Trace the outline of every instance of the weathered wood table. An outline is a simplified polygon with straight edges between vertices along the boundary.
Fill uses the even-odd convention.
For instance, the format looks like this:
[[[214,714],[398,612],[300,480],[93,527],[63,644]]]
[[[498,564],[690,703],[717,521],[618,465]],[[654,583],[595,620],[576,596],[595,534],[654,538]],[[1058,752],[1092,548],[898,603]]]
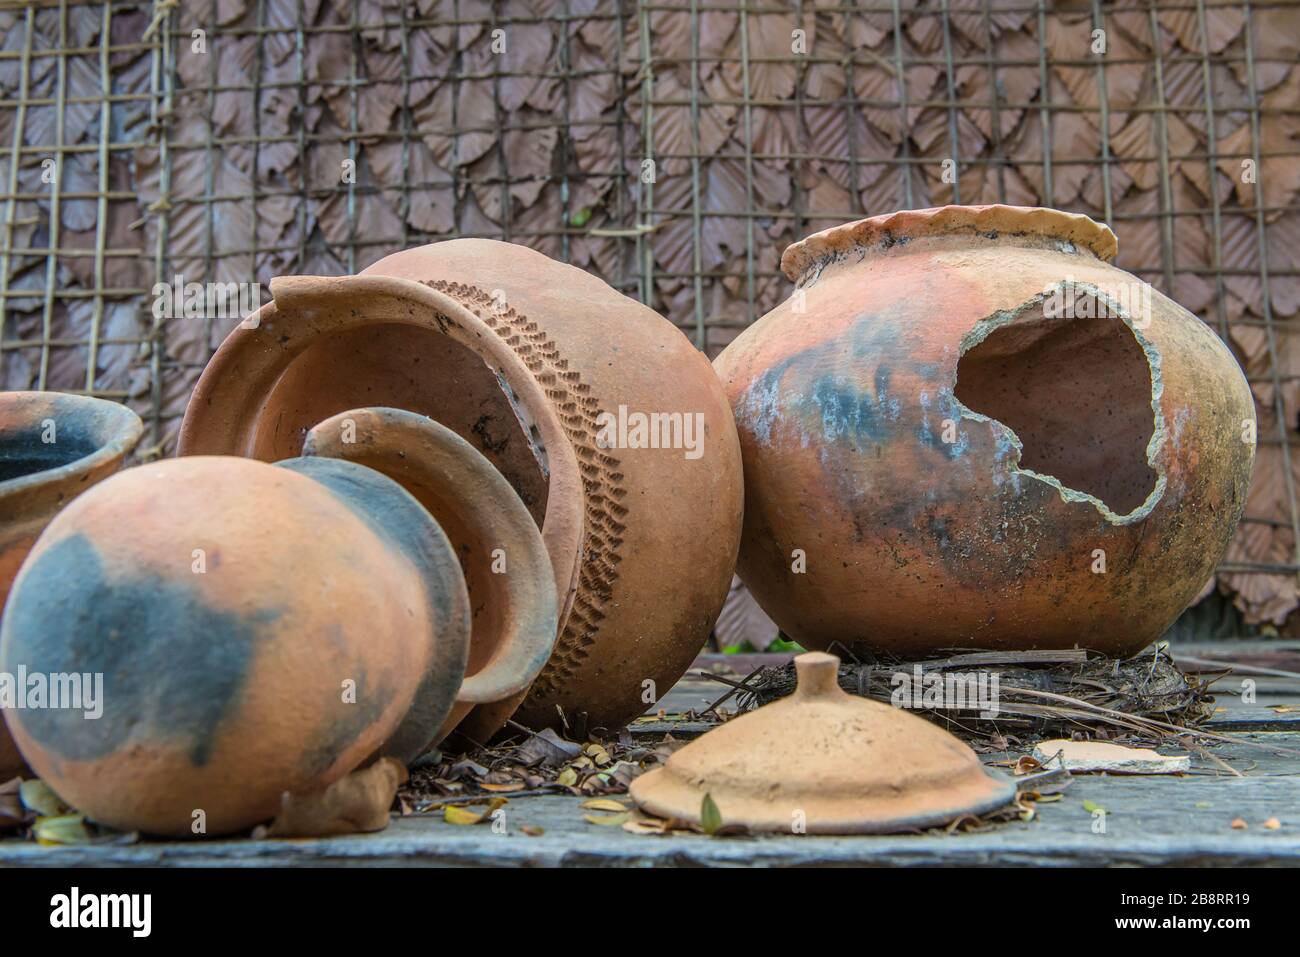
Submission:
[[[1193,758],[1191,773],[1181,776],[1077,776],[1058,802],[1039,804],[1035,821],[1013,822],[971,833],[863,837],[779,836],[764,837],[646,836],[585,822],[580,798],[560,794],[512,798],[508,806],[506,833],[495,833],[490,827],[447,825],[440,815],[398,817],[381,833],[327,839],[154,842],[99,846],[44,847],[16,840],[0,841],[0,865],[38,866],[203,865],[492,865],[671,865],[772,866],[807,865],[1194,865],[1300,865],[1300,679],[1263,671],[1300,672],[1300,644],[1235,644],[1175,647],[1175,655],[1255,661],[1256,701],[1244,704],[1236,695],[1245,671],[1219,684],[1218,713],[1210,726],[1233,739]],[[723,690],[719,684],[692,676],[683,680],[659,705],[670,719],[641,721],[635,733],[656,741],[668,730],[681,737],[703,727],[670,716],[710,705]],[[1097,833],[1094,811],[1105,808],[1105,832]],[[527,824],[544,831],[533,837],[521,830]],[[1017,755],[986,755],[989,764]],[[1275,817],[1281,825],[1274,830],[1262,825]]]

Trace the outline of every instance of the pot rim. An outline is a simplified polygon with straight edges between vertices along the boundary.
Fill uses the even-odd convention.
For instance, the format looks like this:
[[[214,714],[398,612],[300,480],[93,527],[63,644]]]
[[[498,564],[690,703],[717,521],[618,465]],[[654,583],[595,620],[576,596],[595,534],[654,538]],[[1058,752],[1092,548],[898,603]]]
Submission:
[[[380,322],[413,325],[447,337],[472,350],[507,383],[534,420],[545,450],[548,479],[547,503],[541,531],[553,564],[559,607],[558,633],[562,632],[577,592],[581,568],[585,493],[578,458],[554,406],[519,355],[479,317],[453,297],[414,280],[369,274],[337,277],[278,277],[271,280],[272,299],[230,333],[212,356],[198,380],[182,421],[177,455],[212,454],[251,455],[252,422],[283,371],[320,335]],[[341,295],[354,296],[366,304],[341,320],[328,321],[316,313],[297,335],[286,338],[275,320],[280,311],[318,313],[320,304]]]
[[[875,247],[882,250],[912,239],[959,231],[975,233],[1005,233],[1042,239],[1064,241],[1089,250],[1101,261],[1110,262],[1117,253],[1118,242],[1111,228],[1084,215],[1045,207],[1031,207],[992,204],[976,206],[956,205],[901,211],[846,223],[817,232],[787,247],[781,259],[781,268],[788,279],[797,283],[826,259],[856,249],[863,251]]]
[[[94,397],[53,391],[18,391],[0,393],[0,407],[8,414],[33,410],[38,414],[47,409],[50,414],[67,415],[86,420],[91,424],[95,449],[63,464],[0,481],[0,508],[21,499],[34,489],[49,489],[59,486],[80,485],[86,476],[125,458],[135,446],[143,433],[143,422],[135,412],[123,404]]]

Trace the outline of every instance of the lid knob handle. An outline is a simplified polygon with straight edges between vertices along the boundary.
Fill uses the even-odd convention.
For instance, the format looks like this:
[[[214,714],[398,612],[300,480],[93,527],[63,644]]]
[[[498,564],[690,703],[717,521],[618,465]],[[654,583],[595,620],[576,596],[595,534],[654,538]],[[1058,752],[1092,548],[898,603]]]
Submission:
[[[837,656],[822,652],[810,652],[798,656],[794,659],[797,673],[797,695],[801,697],[817,697],[843,693],[838,684],[838,668],[841,661]]]

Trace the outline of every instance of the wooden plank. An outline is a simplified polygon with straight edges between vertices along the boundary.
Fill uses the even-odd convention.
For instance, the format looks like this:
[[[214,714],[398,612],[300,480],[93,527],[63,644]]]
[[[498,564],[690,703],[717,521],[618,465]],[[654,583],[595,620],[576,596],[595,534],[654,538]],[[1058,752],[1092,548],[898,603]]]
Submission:
[[[496,835],[488,826],[454,826],[436,817],[397,818],[388,829],[377,834],[315,840],[175,842],[140,843],[135,845],[49,848],[12,840],[0,842],[0,865],[117,866],[487,865],[494,866],[584,865],[589,866],[701,865],[718,866],[868,865],[1107,866],[1300,865],[1300,778],[1295,774],[1296,758],[1252,747],[1251,742],[1300,749],[1300,735],[1244,735],[1215,753],[1252,775],[1238,778],[1201,759],[1196,762],[1202,772],[1182,777],[1076,777],[1059,802],[1039,805],[1036,821],[1007,823],[977,833],[854,837],[780,835],[748,838],[709,838],[699,835],[645,836],[585,823],[579,797],[557,796],[518,798],[506,805],[508,832]],[[1106,809],[1104,833],[1098,833],[1086,801]],[[543,827],[545,834],[532,838],[519,830],[525,824]],[[1277,831],[1261,827],[1272,816],[1282,821]],[[1245,831],[1231,828],[1236,817],[1248,822]]]

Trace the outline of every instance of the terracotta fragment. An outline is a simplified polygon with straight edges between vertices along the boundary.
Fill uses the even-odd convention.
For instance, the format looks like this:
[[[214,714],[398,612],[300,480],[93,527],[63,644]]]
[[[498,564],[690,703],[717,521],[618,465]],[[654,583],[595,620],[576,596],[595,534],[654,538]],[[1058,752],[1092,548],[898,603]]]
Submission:
[[[9,711],[5,718],[25,758],[55,792],[94,820],[120,829],[178,836],[230,833],[273,817],[284,793],[317,793],[378,752],[408,760],[437,734],[459,689],[467,655],[470,617],[463,577],[451,544],[422,506],[396,482],[359,464],[327,458],[299,458],[273,466],[241,458],[189,457],[141,466],[101,483],[60,513],[37,542],[14,585],[0,635],[0,671],[102,673],[102,715],[91,721],[74,709]]]
[[[468,664],[455,704],[434,740],[442,740],[476,704],[502,706],[483,712],[495,716],[490,726],[484,718],[470,735],[482,741],[500,729],[554,650],[558,614],[551,562],[539,530],[513,488],[487,460],[451,430],[426,417],[394,408],[346,410],[315,426],[307,435],[303,455],[341,458],[375,469],[400,483],[430,513],[447,536],[464,571],[473,616]]]
[[[517,719],[536,728],[568,721],[614,729],[643,711],[681,676],[702,644],[725,597],[739,539],[741,508],[740,460],[730,410],[706,359],[666,320],[592,276],[517,245],[468,238],[413,249],[385,258],[355,277],[277,279],[270,284],[274,299],[222,344],[196,387],[180,434],[181,454],[236,454],[272,460],[299,453],[308,428],[327,417],[357,406],[387,406],[430,416],[466,440],[500,470],[526,504],[541,530],[559,582],[560,634],[554,653],[520,707]],[[600,446],[601,416],[671,414],[701,422],[702,454],[689,458],[681,448],[605,448]]]
[[[954,206],[892,214],[832,228],[789,247],[781,262],[797,293],[737,338],[714,363],[735,410],[745,466],[745,527],[738,572],[759,603],[790,637],[808,647],[921,655],[944,648],[1090,648],[1116,656],[1132,654],[1160,635],[1209,580],[1243,510],[1254,456],[1254,405],[1244,377],[1228,348],[1204,323],[1148,285],[1109,264],[1117,249],[1114,234],[1086,217],[1046,209]]]
[[[673,753],[664,766],[634,779],[629,792],[639,807],[653,815],[699,823],[706,794],[720,811],[722,826],[740,825],[751,831],[820,834],[887,833],[943,825],[967,815],[978,815],[1008,804],[1016,797],[1014,782],[986,770],[972,750],[952,735],[914,714],[844,692],[837,683],[838,657],[814,651],[797,657],[798,686],[792,695],[727,722]]]
[[[15,576],[39,535],[59,509],[90,487],[118,470],[141,436],[143,426],[138,416],[125,406],[94,398],[51,392],[1,392],[0,397],[0,610],[4,607]],[[4,725],[0,720],[0,780],[20,772],[25,766]]]

